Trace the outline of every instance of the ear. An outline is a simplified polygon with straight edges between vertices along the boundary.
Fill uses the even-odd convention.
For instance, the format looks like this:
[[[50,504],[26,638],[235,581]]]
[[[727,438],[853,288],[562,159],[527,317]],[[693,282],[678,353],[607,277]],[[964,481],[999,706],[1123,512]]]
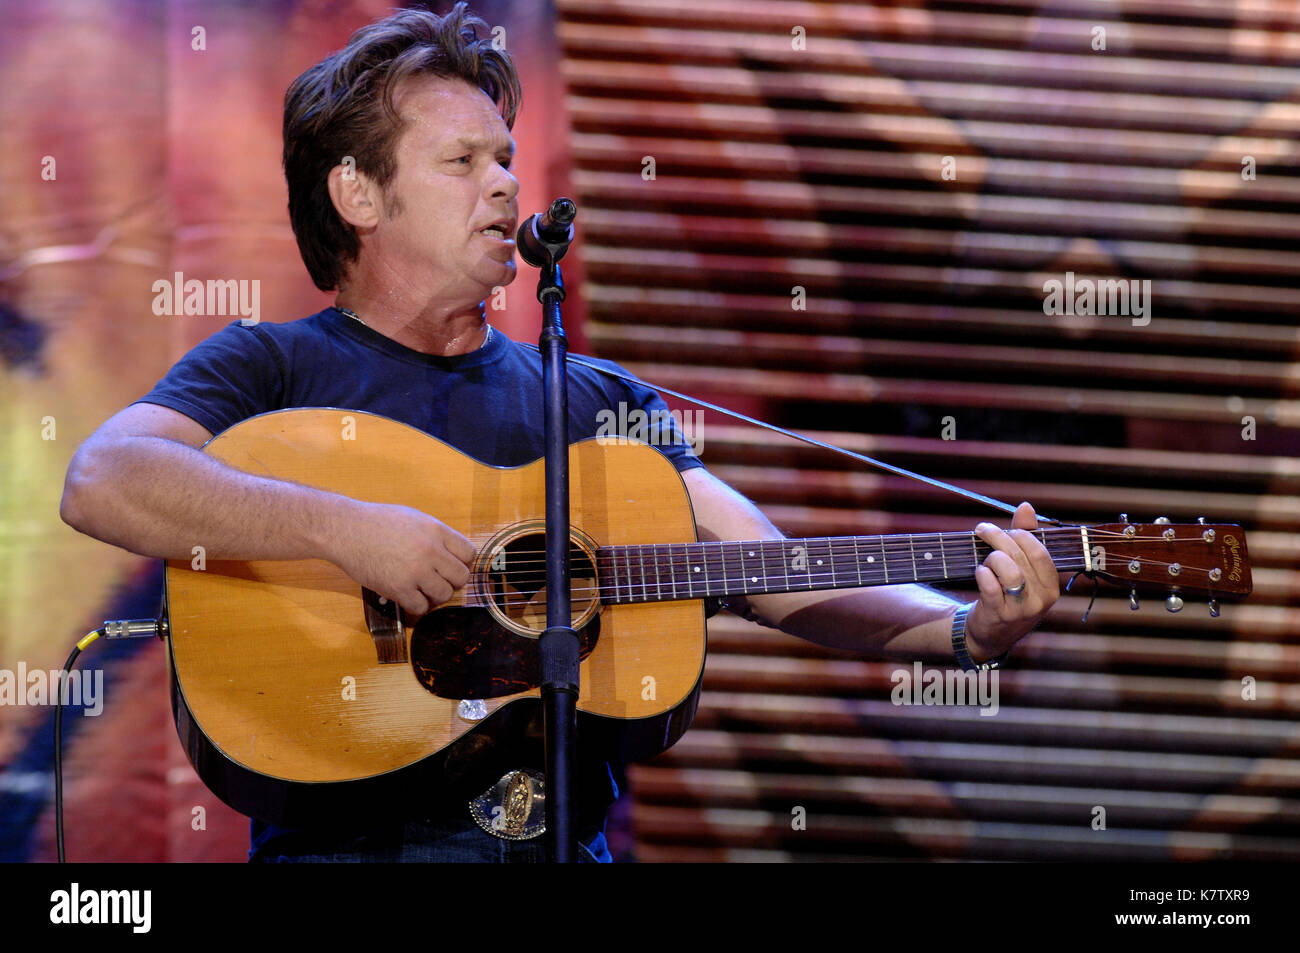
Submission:
[[[333,206],[343,220],[358,229],[371,229],[380,222],[382,208],[380,191],[371,178],[356,168],[353,162],[337,164],[329,173],[327,184]]]

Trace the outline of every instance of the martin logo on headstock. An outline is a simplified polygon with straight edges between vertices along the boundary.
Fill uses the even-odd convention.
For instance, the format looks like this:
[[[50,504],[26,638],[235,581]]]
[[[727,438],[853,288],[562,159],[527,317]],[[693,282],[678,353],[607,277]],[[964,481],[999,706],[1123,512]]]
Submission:
[[[1184,605],[1183,597],[1189,595],[1208,599],[1211,616],[1218,617],[1220,598],[1245,598],[1252,590],[1248,553],[1242,528],[1234,524],[1207,524],[1202,516],[1196,524],[1175,525],[1162,516],[1150,524],[1129,523],[1126,514],[1120,514],[1121,523],[1082,527],[1087,552],[1095,553],[1099,548],[1105,557],[1089,567],[1089,574],[1130,587],[1130,608],[1138,609],[1138,589],[1163,588],[1169,591],[1165,607],[1172,612],[1178,612]]]

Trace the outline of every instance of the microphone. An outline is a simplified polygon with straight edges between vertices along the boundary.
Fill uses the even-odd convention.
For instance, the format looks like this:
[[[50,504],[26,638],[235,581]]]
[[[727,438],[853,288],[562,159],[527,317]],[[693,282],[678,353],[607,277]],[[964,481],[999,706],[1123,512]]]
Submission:
[[[576,204],[566,196],[556,199],[545,212],[532,215],[519,226],[516,238],[516,247],[521,259],[536,267],[543,267],[551,261],[558,261],[566,252],[574,237],[573,223],[577,213]]]

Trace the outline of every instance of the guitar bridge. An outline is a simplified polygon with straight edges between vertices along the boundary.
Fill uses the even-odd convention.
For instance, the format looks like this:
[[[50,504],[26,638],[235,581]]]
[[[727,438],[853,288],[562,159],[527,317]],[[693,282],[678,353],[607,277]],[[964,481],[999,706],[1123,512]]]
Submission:
[[[367,588],[362,588],[362,595],[367,627],[375,643],[379,664],[407,663],[408,657],[404,628],[402,623],[400,605]]]

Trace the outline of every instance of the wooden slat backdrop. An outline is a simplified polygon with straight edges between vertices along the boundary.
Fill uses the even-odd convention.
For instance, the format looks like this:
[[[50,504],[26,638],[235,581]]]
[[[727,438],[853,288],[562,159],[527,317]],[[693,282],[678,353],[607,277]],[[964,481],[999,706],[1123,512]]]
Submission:
[[[1000,712],[890,704],[892,663],[846,657],[724,615],[712,621],[705,688],[696,727],[666,755],[632,770],[638,855],[645,860],[1300,858],[1300,433],[1299,297],[1300,14],[1293,3],[1180,0],[867,4],[721,0],[558,0],[574,190],[580,203],[588,338],[597,354],[619,360],[656,383],[700,393],[884,459],[1064,518],[1242,522],[1248,531],[1257,593],[1213,620],[1203,604],[1171,616],[1155,598],[1134,614],[1119,591],[1105,591],[1083,624],[1086,597],[1067,594],[1001,678]],[[703,435],[705,461],[794,536],[963,529],[990,515],[961,500],[708,414]],[[1042,283],[1066,274],[1151,280],[1154,316],[1145,327],[1123,317],[1047,317]],[[806,288],[806,311],[792,308],[792,287]],[[1094,27],[1105,27],[1106,50],[1092,49]],[[1092,828],[1096,805],[1106,807],[1106,830]],[[1242,699],[1243,677],[1255,679],[1256,699]],[[952,417],[957,439],[942,440],[944,417]],[[804,27],[807,48],[794,49],[793,28]]]

